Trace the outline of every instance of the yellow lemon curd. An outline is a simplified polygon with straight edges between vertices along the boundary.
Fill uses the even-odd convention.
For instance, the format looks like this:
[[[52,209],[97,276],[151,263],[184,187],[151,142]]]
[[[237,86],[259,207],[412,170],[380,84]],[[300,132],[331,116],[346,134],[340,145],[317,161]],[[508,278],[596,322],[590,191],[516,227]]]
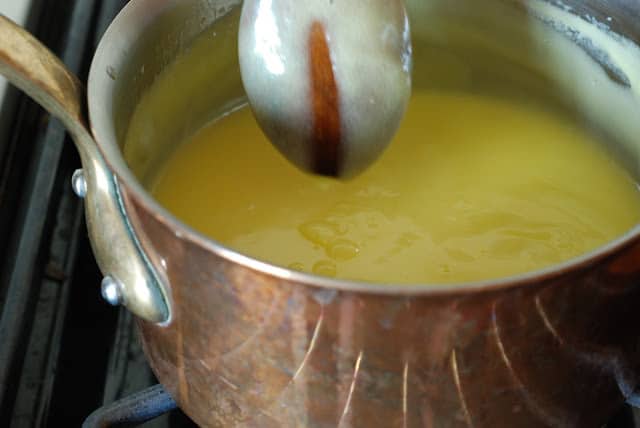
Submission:
[[[363,175],[345,182],[308,175],[291,166],[266,140],[246,106],[211,123],[181,144],[157,172],[150,189],[158,201],[185,223],[216,240],[244,254],[285,267],[331,277],[372,282],[441,284],[493,279],[540,269],[588,252],[628,231],[640,218],[640,192],[629,174],[609,155],[589,132],[545,109],[495,97],[458,93],[416,91],[396,138],[380,160]]]

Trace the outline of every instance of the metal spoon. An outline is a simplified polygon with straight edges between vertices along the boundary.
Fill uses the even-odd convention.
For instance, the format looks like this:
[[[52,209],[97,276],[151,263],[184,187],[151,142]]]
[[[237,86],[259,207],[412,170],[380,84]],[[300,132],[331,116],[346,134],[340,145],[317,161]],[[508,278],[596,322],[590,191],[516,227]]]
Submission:
[[[244,0],[239,35],[239,54],[242,79],[253,111],[262,129],[280,152],[301,169],[323,175],[338,177],[351,177],[361,172],[377,159],[394,136],[406,109],[411,90],[411,67],[412,55],[409,25],[403,0]]]

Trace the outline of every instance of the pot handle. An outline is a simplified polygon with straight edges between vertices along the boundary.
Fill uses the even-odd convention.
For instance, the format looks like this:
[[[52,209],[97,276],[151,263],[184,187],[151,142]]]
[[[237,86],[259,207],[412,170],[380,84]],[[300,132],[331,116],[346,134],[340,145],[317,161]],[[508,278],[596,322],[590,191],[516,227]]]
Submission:
[[[123,304],[138,317],[154,323],[169,323],[171,316],[167,287],[147,258],[128,219],[119,191],[118,179],[108,168],[88,128],[84,118],[85,99],[83,86],[58,58],[25,30],[0,14],[0,73],[35,100],[54,116],[61,120],[71,135],[81,158],[83,169],[75,172],[72,185],[78,195],[85,198],[85,212],[87,225],[93,250],[100,269],[106,276],[102,283],[102,295],[112,304]]]

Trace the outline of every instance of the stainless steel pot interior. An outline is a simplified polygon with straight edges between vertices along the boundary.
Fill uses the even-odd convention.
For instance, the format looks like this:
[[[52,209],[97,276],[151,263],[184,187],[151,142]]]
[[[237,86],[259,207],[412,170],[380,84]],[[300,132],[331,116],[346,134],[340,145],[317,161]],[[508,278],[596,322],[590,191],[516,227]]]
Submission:
[[[449,286],[382,286],[325,279],[272,266],[238,254],[201,235],[176,219],[153,200],[144,187],[154,169],[181,140],[233,105],[242,102],[244,96],[237,63],[236,37],[240,0],[137,0],[130,3],[111,26],[98,49],[89,78],[89,110],[93,132],[108,164],[142,201],[173,227],[177,236],[190,240],[233,261],[278,276],[320,286],[383,293],[425,294],[517,285],[576,265],[595,261],[640,234],[640,226],[595,252],[546,270],[500,281]],[[559,2],[538,0],[458,0],[408,0],[416,56],[425,58],[416,67],[414,78],[416,86],[440,90],[486,91],[499,93],[508,87],[511,95],[519,93],[530,99],[556,105],[604,136],[609,149],[640,180],[640,49],[635,43],[640,42],[640,4],[631,0],[576,0]],[[167,65],[178,58],[198,36],[210,37],[212,64],[211,73],[183,76],[194,81],[193,88],[159,109],[157,117],[144,119],[157,129],[153,144],[138,149],[140,156],[126,163],[122,153],[130,121],[142,96]]]

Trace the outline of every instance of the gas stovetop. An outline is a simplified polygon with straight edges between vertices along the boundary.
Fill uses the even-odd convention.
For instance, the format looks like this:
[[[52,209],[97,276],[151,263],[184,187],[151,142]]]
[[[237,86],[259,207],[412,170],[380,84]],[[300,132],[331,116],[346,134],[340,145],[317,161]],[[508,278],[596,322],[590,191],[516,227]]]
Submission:
[[[133,413],[133,419],[149,416],[158,411],[172,408],[173,401],[158,387],[136,339],[132,316],[124,310],[108,306],[100,297],[101,276],[94,262],[86,235],[81,204],[70,188],[70,177],[79,164],[77,156],[62,127],[32,102],[10,87],[5,93],[0,85],[0,307],[0,427],[77,427],[96,410],[86,426],[105,426],[107,420],[124,420]],[[106,26],[124,4],[126,0],[73,0],[62,2],[38,0],[0,0],[0,12],[8,11],[62,58],[67,65],[85,81],[91,57]],[[175,410],[142,426],[160,428],[195,426],[182,412]],[[630,409],[625,407],[607,426],[611,428],[629,428],[638,426]]]
[[[126,311],[108,306],[100,297],[100,274],[94,261],[86,235],[81,204],[70,188],[70,177],[79,164],[76,152],[59,122],[52,120],[37,106],[12,87],[5,91],[0,83],[0,296],[0,427],[77,427],[96,409],[156,384],[136,339],[131,316]],[[126,2],[122,0],[53,2],[41,0],[1,0],[0,10],[25,26],[65,61],[67,65],[85,81],[92,54],[106,26]],[[193,423],[178,411],[143,426],[156,427],[193,427]]]

